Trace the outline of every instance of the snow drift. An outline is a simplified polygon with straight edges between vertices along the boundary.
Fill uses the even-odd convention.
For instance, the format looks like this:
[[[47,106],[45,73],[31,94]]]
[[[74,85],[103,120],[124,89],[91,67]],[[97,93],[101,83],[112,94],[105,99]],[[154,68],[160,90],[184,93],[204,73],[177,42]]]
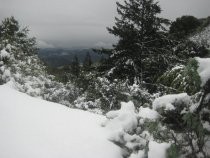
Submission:
[[[101,127],[101,123],[106,119],[102,116],[79,110],[71,109],[61,105],[30,97],[9,87],[8,85],[4,85],[0,87],[0,157],[5,158],[70,158],[121,158],[121,150],[107,139],[110,132],[108,129]]]

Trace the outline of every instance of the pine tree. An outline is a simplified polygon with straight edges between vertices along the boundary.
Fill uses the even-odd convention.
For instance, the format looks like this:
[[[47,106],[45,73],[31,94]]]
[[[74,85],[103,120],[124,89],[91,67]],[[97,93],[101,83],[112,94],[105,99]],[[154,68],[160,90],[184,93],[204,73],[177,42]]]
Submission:
[[[118,37],[119,39],[118,43],[115,45],[113,50],[109,56],[108,60],[110,65],[113,65],[111,73],[108,73],[113,75],[113,78],[128,79],[132,83],[136,81],[142,84],[142,81],[151,82],[161,73],[166,69],[169,63],[169,57],[172,57],[171,54],[172,51],[171,42],[167,37],[165,32],[166,30],[164,26],[170,23],[167,19],[159,18],[157,15],[161,13],[161,9],[157,2],[153,0],[124,0],[124,5],[117,2],[117,11],[119,15],[119,19],[117,16],[115,19],[116,20],[115,24],[112,28],[108,28],[108,32]]]
[[[91,57],[89,53],[90,52],[88,52],[85,57],[84,61],[83,62],[83,67],[85,71],[89,71],[91,67],[92,63]]]

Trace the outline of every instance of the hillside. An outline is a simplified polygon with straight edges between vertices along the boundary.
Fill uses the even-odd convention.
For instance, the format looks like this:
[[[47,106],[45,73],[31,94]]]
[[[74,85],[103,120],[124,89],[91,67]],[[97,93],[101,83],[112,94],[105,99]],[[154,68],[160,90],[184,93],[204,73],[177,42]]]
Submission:
[[[191,37],[190,38],[191,40],[200,44],[204,44],[208,46],[209,50],[210,48],[210,25],[208,26],[200,32],[197,33]]]

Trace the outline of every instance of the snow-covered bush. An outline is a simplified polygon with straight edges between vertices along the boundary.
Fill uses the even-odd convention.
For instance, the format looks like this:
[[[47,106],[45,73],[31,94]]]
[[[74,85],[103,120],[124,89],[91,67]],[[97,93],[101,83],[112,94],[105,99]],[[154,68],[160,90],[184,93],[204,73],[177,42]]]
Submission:
[[[186,92],[189,94],[194,94],[199,91],[201,87],[200,88],[201,82],[200,77],[197,70],[198,70],[199,67],[198,62],[196,59],[197,58],[193,58],[189,60],[186,66],[181,65],[177,66],[166,72],[158,79],[158,82],[168,87],[171,87],[177,91],[175,92]]]
[[[110,137],[110,140],[122,148],[124,157],[135,158],[141,158],[154,156],[157,158],[175,158],[179,157],[188,158],[205,158],[210,156],[210,106],[209,108],[210,100],[210,73],[209,68],[210,60],[208,59],[195,58],[193,62],[196,60],[196,69],[192,68],[188,71],[198,74],[200,87],[194,95],[190,96],[186,93],[165,95],[155,99],[151,105],[145,104],[138,109],[134,105],[132,102],[126,103],[122,103],[122,106],[120,110],[114,111],[107,113],[107,122],[103,125],[108,128],[112,128],[113,132]],[[153,145],[155,146],[155,143],[158,150],[154,150]],[[162,154],[159,156],[158,154],[160,150]]]
[[[94,107],[102,109],[105,112],[110,111],[108,110],[118,109],[120,108],[121,102],[126,102],[132,100],[136,106],[140,107],[142,105],[146,103],[151,103],[154,97],[149,93],[148,93],[146,89],[139,85],[134,84],[130,85],[125,82],[117,80],[111,81],[109,80],[105,77],[97,77],[97,78],[93,75],[89,80],[88,82],[89,84],[82,97],[82,102],[80,96],[76,102],[76,106],[79,106],[86,107],[87,110],[87,105],[89,105],[91,110]]]
[[[127,99],[127,94],[125,94],[126,90],[127,90],[127,86],[120,82],[120,84],[116,79],[114,82],[110,82],[107,78],[103,77],[99,77],[95,79],[94,79],[91,81],[85,94],[86,94],[86,100],[95,102],[96,101],[99,103],[101,103],[97,106],[106,111],[107,111],[111,109],[119,109],[120,103],[120,101],[126,101]],[[97,101],[100,100],[100,102]]]
[[[173,144],[172,145],[169,150],[169,157],[175,157],[178,155],[182,155],[182,157],[190,157],[197,158],[210,156],[209,150],[210,150],[209,144],[210,132],[210,118],[209,120],[210,112],[210,106],[209,108],[210,101],[209,97],[210,93],[210,73],[208,65],[210,64],[210,60],[208,59],[195,58],[193,62],[189,65],[184,68],[190,72],[187,79],[193,79],[188,81],[184,85],[190,84],[192,85],[196,83],[197,87],[197,91],[196,88],[193,96],[188,96],[186,93],[180,94],[163,96],[154,100],[153,105],[153,109],[157,110],[161,117],[161,124],[166,127],[164,131],[157,128],[155,133],[159,133],[164,132],[165,136],[163,137],[158,135],[154,138],[162,140],[169,141]],[[191,65],[196,62],[196,67],[193,68]]]
[[[210,113],[209,107],[203,106],[202,110],[198,112],[200,102],[195,103],[194,96],[190,97],[185,93],[180,94],[168,95],[155,99],[152,105],[152,108],[145,105],[137,109],[132,102],[125,103],[121,103],[121,110],[111,111],[106,114],[108,120],[102,125],[113,131],[109,138],[114,143],[121,147],[123,150],[122,156],[129,158],[143,158],[147,157],[152,158],[155,156],[157,158],[171,158],[180,157],[205,158],[210,155],[209,150],[210,126],[209,118],[205,116]],[[208,95],[208,105],[210,100]],[[154,146],[158,149],[153,148]]]
[[[135,106],[139,108],[140,107],[145,105],[146,104],[151,104],[152,102],[155,98],[155,96],[149,93],[147,89],[140,85],[134,84],[133,85],[129,85],[128,87],[128,91],[127,94],[129,94],[128,100],[131,100],[134,104]]]
[[[107,120],[103,125],[107,128],[111,129],[113,131],[109,139],[113,142],[118,145],[123,149],[123,153],[121,154],[125,157],[134,158],[142,158],[146,157],[150,158],[154,158],[154,156],[157,158],[164,158],[166,154],[166,150],[170,147],[170,144],[165,142],[157,142],[149,131],[150,131],[152,124],[158,124],[158,119],[159,121],[160,116],[156,111],[148,107],[140,107],[139,109],[135,108],[134,104],[131,102],[126,103],[122,102],[121,105],[121,109],[116,111],[111,111],[106,114],[107,118]]]
[[[111,141],[123,148],[124,150],[123,156],[124,156],[128,157],[130,154],[134,152],[138,152],[139,148],[144,149],[147,143],[147,141],[143,138],[140,137],[136,134],[135,133],[138,127],[138,116],[135,110],[135,107],[133,103],[131,102],[127,102],[129,103],[121,103],[121,109],[116,111],[111,111],[106,114],[106,115],[108,119],[104,124],[105,127],[110,129],[114,132],[110,135],[110,141]]]
[[[209,148],[206,143],[207,143],[210,135],[208,131],[207,133],[203,123],[210,124],[202,119],[204,113],[202,111],[210,111],[202,109],[200,112],[198,110],[202,103],[200,101],[196,103],[193,102],[193,99],[186,94],[181,94],[164,96],[155,100],[153,103],[153,108],[157,110],[161,117],[161,124],[166,127],[164,130],[156,128],[156,133],[154,138],[161,140],[170,141],[173,146],[171,147],[169,152],[176,151],[175,155],[181,155],[184,157],[205,157],[210,153],[206,152],[210,149]],[[162,134],[161,138],[157,133],[161,133],[164,132],[164,137]]]

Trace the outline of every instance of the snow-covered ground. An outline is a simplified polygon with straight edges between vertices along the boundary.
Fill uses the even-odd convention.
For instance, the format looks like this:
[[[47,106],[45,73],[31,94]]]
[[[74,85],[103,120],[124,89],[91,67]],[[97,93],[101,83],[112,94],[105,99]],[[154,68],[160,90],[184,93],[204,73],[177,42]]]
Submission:
[[[0,86],[0,158],[121,158],[121,149],[108,140],[111,131],[107,128],[101,127],[101,123],[105,121],[105,117],[87,112],[68,108],[59,104],[49,102],[31,97],[15,90],[6,85]]]
[[[199,57],[195,58],[198,62],[199,68],[198,66],[198,70],[197,70],[199,75],[201,79],[201,86],[204,86],[206,83],[210,78],[210,69],[209,71],[210,65],[210,58],[197,58]]]
[[[156,142],[152,135],[146,131],[139,132],[146,121],[157,121],[161,116],[156,110],[160,108],[165,108],[165,110],[171,110],[175,109],[174,103],[180,100],[188,105],[190,102],[190,97],[186,93],[164,96],[157,98],[153,101],[152,107],[140,107],[138,111],[132,102],[125,103],[121,102],[122,106],[120,110],[112,111],[106,114],[106,117],[88,112],[68,108],[62,105],[54,103],[31,97],[12,88],[11,83],[15,84],[11,81],[4,85],[0,86],[0,158],[122,158],[124,154],[130,158],[143,158],[147,153],[149,158],[166,158],[166,150],[170,147],[170,143],[164,143]],[[200,75],[203,86],[210,77],[209,69],[210,65],[210,58],[195,58],[198,62],[198,74]],[[209,129],[209,125],[207,121],[204,124],[206,129]],[[120,145],[122,149],[113,143],[121,143]],[[207,151],[209,151],[209,142],[207,142]],[[141,147],[141,150],[137,150],[137,147]],[[134,132],[139,131],[137,134]]]

